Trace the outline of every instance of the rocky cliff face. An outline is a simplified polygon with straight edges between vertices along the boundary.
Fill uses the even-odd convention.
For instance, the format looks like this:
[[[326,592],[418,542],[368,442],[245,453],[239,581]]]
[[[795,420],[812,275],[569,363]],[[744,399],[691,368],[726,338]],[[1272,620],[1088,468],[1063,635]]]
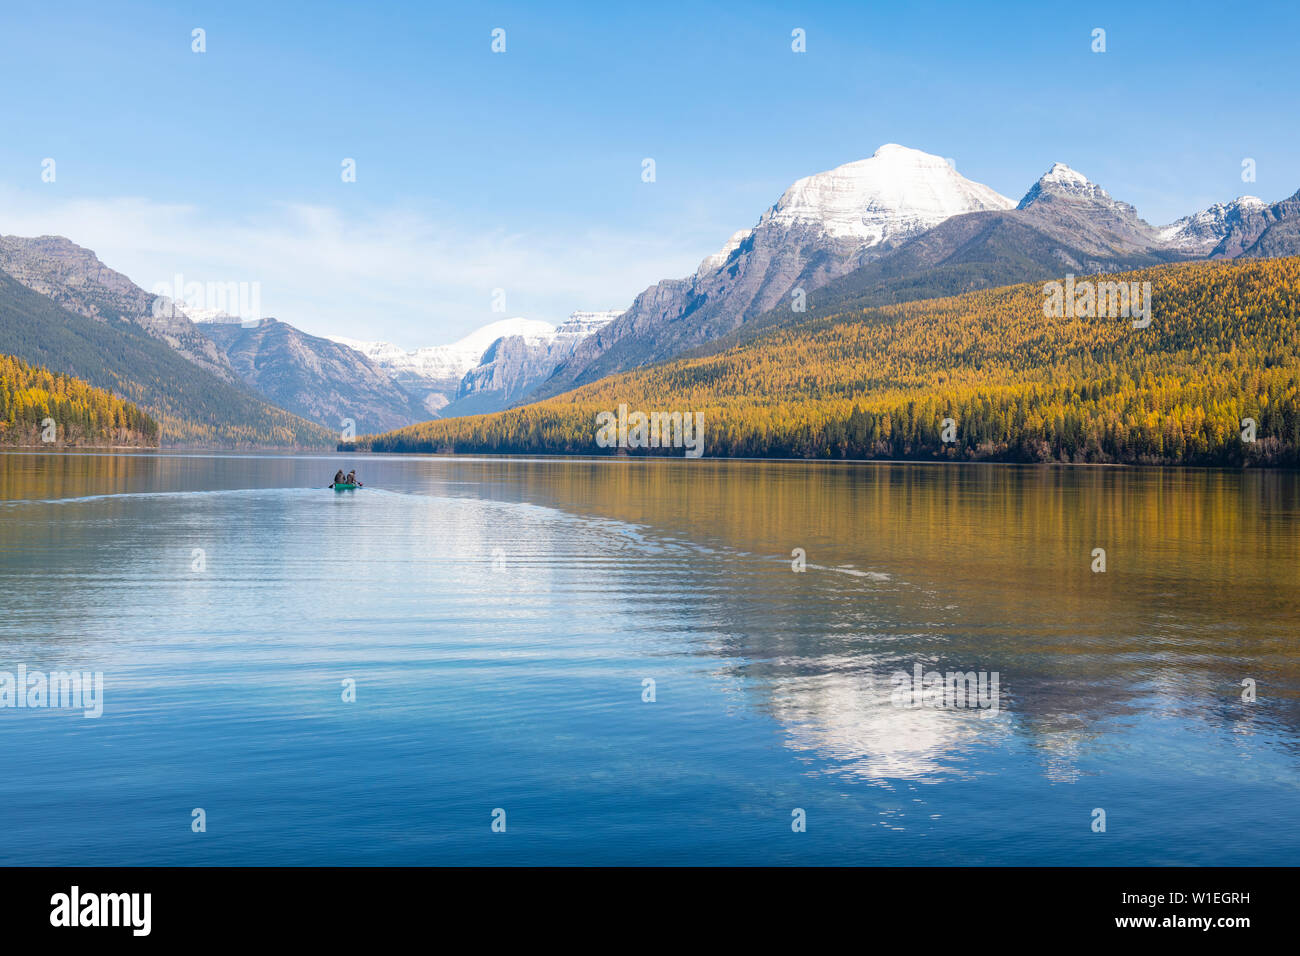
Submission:
[[[1273,205],[1270,210],[1275,218],[1243,251],[1242,255],[1248,257],[1267,257],[1290,256],[1300,254],[1300,191],[1296,195]],[[1230,245],[1233,237],[1229,236],[1222,245]]]
[[[660,282],[643,292],[620,318],[584,341],[530,397],[543,398],[618,371],[746,339],[742,326],[759,318],[763,327],[800,320],[790,295],[801,288],[809,311],[823,312],[837,301],[865,304],[952,293],[1056,275],[1107,272],[1190,258],[1300,255],[1300,194],[1271,205],[1247,196],[1156,229],[1139,217],[1136,210],[1065,164],[1055,163],[1016,204],[981,185],[963,179],[941,158],[890,144],[866,160],[797,181],[753,228],[736,232],[719,252],[706,258],[692,276]]]
[[[799,180],[751,228],[734,234],[719,252],[706,258],[692,276],[660,282],[641,293],[624,314],[585,340],[533,395],[540,398],[624,369],[662,360],[721,336],[753,316],[773,308],[799,290],[807,294],[827,282],[881,256],[951,216],[981,210],[1011,208],[1013,201],[961,176],[945,159],[890,143],[867,159]]]
[[[1161,238],[1172,247],[1197,258],[1218,258],[1286,256],[1300,253],[1300,191],[1291,197],[1271,204],[1252,196],[1241,197],[1229,203],[1216,204],[1203,211],[1181,219],[1160,229]]]
[[[1300,191],[1290,197],[1274,203],[1232,224],[1222,239],[1211,252],[1211,258],[1243,256],[1254,257],[1286,256],[1300,254]]]
[[[1191,255],[1209,257],[1223,240],[1231,233],[1252,233],[1256,238],[1268,225],[1267,216],[1268,204],[1256,197],[1245,196],[1228,203],[1217,203],[1202,211],[1180,219],[1159,229],[1160,238],[1172,247]]]
[[[377,433],[411,424],[425,417],[404,390],[382,369],[361,353],[334,341],[310,335],[274,319],[264,319],[250,327],[233,320],[201,323],[198,327],[218,345],[239,376],[269,401],[329,428],[341,431],[347,418],[355,423],[356,434]]]
[[[408,351],[388,342],[369,342],[337,337],[332,340],[356,349],[385,371],[404,391],[413,396],[425,419],[441,415],[448,404],[456,398],[463,376],[478,365],[488,347],[500,338],[512,336],[550,336],[556,328],[547,322],[519,318],[512,318],[491,323],[448,345],[431,346]]]
[[[570,359],[580,344],[588,337],[606,326],[620,315],[619,311],[575,312],[549,335],[513,335],[500,338],[484,353],[479,364],[464,375],[453,402],[443,410],[442,417],[482,413],[501,410],[525,398],[561,364]]]
[[[1113,260],[1131,264],[1133,257],[1145,254],[1160,246],[1162,241],[1157,231],[1140,218],[1132,205],[1112,198],[1108,192],[1064,164],[1056,163],[1030,189],[1017,206],[1017,211],[1025,215],[1026,220],[1058,239],[1103,261]]]
[[[51,299],[74,314],[100,322],[123,321],[135,324],[197,365],[228,382],[238,382],[238,377],[218,348],[179,310],[163,307],[156,316],[154,305],[158,297],[138,287],[125,276],[105,266],[93,252],[59,236],[28,237],[0,236],[0,268],[24,286]]]
[[[784,306],[749,319],[737,329],[685,354],[711,354],[750,340],[772,328],[853,309],[949,295],[1029,281],[1041,281],[1072,273],[1083,275],[1132,269],[1188,258],[1140,218],[1132,205],[1113,199],[1103,188],[1059,162],[1038,180],[1014,209],[990,209],[956,215],[889,250],[886,254],[827,283],[807,298],[808,312],[798,316]]]

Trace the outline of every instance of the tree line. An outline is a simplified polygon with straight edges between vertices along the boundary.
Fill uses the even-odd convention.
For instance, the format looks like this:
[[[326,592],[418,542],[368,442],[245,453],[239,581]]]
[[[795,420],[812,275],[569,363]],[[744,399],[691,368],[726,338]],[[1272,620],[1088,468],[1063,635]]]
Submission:
[[[99,444],[153,446],[158,444],[160,430],[159,423],[135,405],[76,378],[31,365],[14,356],[0,355],[0,445]]]
[[[1152,283],[1151,325],[1138,329],[1124,316],[1046,316],[1041,282],[842,313],[780,328],[719,354],[673,361],[608,377],[551,399],[496,414],[428,422],[363,440],[361,447],[377,451],[597,454],[595,415],[624,403],[633,408],[703,411],[707,456],[1152,463],[1211,465],[1300,465],[1300,257],[1187,263],[1138,270],[1106,279]]]

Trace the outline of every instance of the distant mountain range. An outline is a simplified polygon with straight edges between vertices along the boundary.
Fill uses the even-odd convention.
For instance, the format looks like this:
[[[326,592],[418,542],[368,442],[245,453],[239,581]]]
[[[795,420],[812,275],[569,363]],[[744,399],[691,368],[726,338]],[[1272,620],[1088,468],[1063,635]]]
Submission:
[[[454,343],[407,350],[386,342],[314,336],[274,318],[248,323],[185,306],[155,310],[157,299],[65,237],[0,237],[0,350],[113,391],[157,417],[166,442],[233,444],[327,444],[349,420],[360,434],[384,432],[429,419],[488,413],[544,398],[615,373],[679,358],[714,354],[778,328],[849,310],[952,295],[1065,275],[1123,271],[1194,259],[1264,258],[1300,254],[1300,193],[1273,204],[1248,195],[1154,228],[1131,207],[1066,165],[1056,163],[1016,202],[962,176],[946,159],[891,143],[868,158],[798,180],[750,227],[736,232],[688,277],[660,281],[637,296],[626,311],[575,312],[559,326],[519,317],[490,323]]]
[[[614,318],[618,313],[583,312],[574,314],[560,328],[543,321],[515,318],[493,322],[448,345],[426,347],[409,351],[386,342],[365,342],[336,336],[333,340],[356,349],[389,373],[392,378],[414,398],[425,413],[422,418],[445,416],[460,398],[473,392],[479,399],[487,399],[490,392],[495,397],[483,404],[496,403],[496,407],[505,408],[507,388],[495,386],[490,378],[479,378],[463,395],[462,387],[465,377],[483,363],[485,354],[501,340],[511,340],[509,351],[523,365],[533,370],[531,376],[545,378],[555,367],[555,362],[547,366],[547,357],[559,342],[566,357],[563,345],[575,335],[588,334]]]
[[[569,357],[580,340],[616,317],[618,312],[577,312],[558,327],[543,321],[515,318],[490,323],[451,344],[407,350],[387,342],[312,336],[274,318],[247,323],[219,314],[206,315],[196,326],[218,346],[235,372],[267,399],[311,420],[332,427],[351,419],[359,434],[377,433],[432,418],[501,410],[525,396]]]
[[[664,360],[729,332],[748,317],[771,309],[800,289],[807,293],[877,258],[953,216],[970,211],[1006,209],[1015,204],[989,188],[964,178],[943,158],[889,144],[869,158],[796,181],[752,228],[735,233],[718,253],[706,258],[691,277],[664,280],[641,293],[625,313],[583,344],[531,397],[552,395],[616,371]]]
[[[512,319],[491,323],[453,344],[407,352],[387,343],[365,343],[316,337],[273,318],[244,322],[220,312],[199,310],[160,299],[102,263],[94,253],[61,236],[0,237],[0,351],[110,389],[158,416],[166,443],[313,445],[333,445],[349,420],[358,434],[377,433],[431,418],[463,397],[477,409],[495,410],[547,377],[580,336],[608,322],[616,313],[579,313],[559,328],[538,320]],[[462,381],[497,341],[509,343],[494,353],[488,370],[461,393]]]
[[[264,398],[309,420],[337,430],[351,421],[358,435],[396,428],[426,418],[410,395],[393,380],[389,373],[361,352],[340,343],[312,335],[272,318],[246,323],[230,320],[198,322],[198,328],[216,345],[238,375]]]
[[[117,281],[93,256],[80,260],[88,266],[86,272],[63,272],[65,287],[47,287],[73,310],[0,270],[0,353],[79,379],[141,407],[160,424],[162,442],[172,445],[323,447],[335,442],[338,429],[327,429],[277,407],[258,396],[230,370],[224,375],[202,348],[204,336],[194,339],[188,319],[178,318],[173,328],[161,329],[150,321],[151,314],[120,313],[106,294],[87,278],[107,275],[110,282]],[[17,269],[18,273],[34,283],[35,270]],[[124,302],[135,294],[122,288]]]
[[[1243,258],[1169,263],[1114,275],[1117,282],[1147,286],[1154,318],[1149,328],[1099,309],[1078,316],[1045,315],[1043,283],[1030,282],[813,318],[765,333],[719,354],[679,359],[609,376],[552,398],[490,415],[435,420],[360,441],[356,447],[376,452],[691,456],[841,459],[890,459],[1300,467],[1300,258]],[[616,422],[614,435],[596,424]],[[692,417],[694,441],[688,440],[686,424]]]
[[[525,398],[552,375],[557,368],[570,360],[584,341],[622,314],[615,311],[572,313],[567,321],[544,333],[501,335],[480,357],[477,364],[462,377],[454,399],[442,412],[440,418],[495,411],[506,408]]]
[[[1192,255],[1209,258],[1235,258],[1241,256],[1257,258],[1291,255],[1300,241],[1300,192],[1288,199],[1269,204],[1255,197],[1245,196],[1226,204],[1217,204],[1202,212],[1182,219],[1160,230],[1161,237],[1168,243]]]
[[[538,400],[620,371],[648,365],[677,356],[707,354],[752,337],[766,329],[856,307],[934,297],[1075,273],[1112,272],[1186,259],[1282,256],[1300,253],[1300,194],[1271,205],[1247,196],[1156,229],[1141,219],[1135,210],[1063,163],[1054,164],[1017,203],[959,175],[946,159],[890,143],[869,158],[797,181],[750,229],[737,233],[688,278],[662,281],[640,294],[626,313],[587,340],[527,400]],[[804,312],[797,311],[797,292],[802,292]]]

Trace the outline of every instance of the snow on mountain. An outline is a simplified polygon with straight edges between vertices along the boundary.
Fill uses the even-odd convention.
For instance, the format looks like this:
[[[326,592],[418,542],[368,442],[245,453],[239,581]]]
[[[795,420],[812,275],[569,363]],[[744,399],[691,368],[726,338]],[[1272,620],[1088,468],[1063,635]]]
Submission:
[[[1029,189],[1016,208],[1057,240],[1098,259],[1088,259],[1100,268],[1108,268],[1107,263],[1131,262],[1133,256],[1152,253],[1161,243],[1156,231],[1139,217],[1136,209],[1130,204],[1113,198],[1107,191],[1067,165],[1057,162]]]
[[[962,177],[944,158],[895,144],[886,144],[870,157],[798,180],[749,228],[734,233],[720,251],[704,258],[696,272],[682,279],[665,279],[639,294],[631,307],[605,328],[588,337],[537,391],[534,397],[545,397],[608,374],[663,359],[726,334],[745,321],[774,307],[797,288],[808,294],[954,216],[973,212],[1009,210],[1015,202],[991,189]]]
[[[516,317],[489,323],[448,345],[428,346],[409,351],[384,341],[360,341],[338,336],[331,336],[332,340],[350,346],[392,372],[407,372],[428,378],[444,378],[454,376],[457,380],[478,364],[483,354],[491,344],[501,337],[517,335],[540,340],[549,340],[556,333],[556,327],[547,322]]]
[[[853,162],[796,181],[760,219],[760,225],[814,225],[830,237],[859,239],[866,247],[915,235],[957,214],[990,209],[1009,209],[1015,205],[1012,200],[983,185],[962,177],[945,158],[892,143],[880,147],[870,158]]]
[[[508,336],[499,337],[484,354],[480,363],[463,376],[454,402],[443,410],[443,416],[477,414],[505,409],[548,377],[558,365],[570,358],[580,343],[621,315],[623,310],[575,312],[548,337]]]
[[[1062,163],[1056,162],[1030,189],[1015,208],[1023,210],[1045,201],[1060,200],[1084,205],[1091,204],[1137,218],[1136,210],[1132,205],[1113,199],[1105,189],[1091,181],[1082,174]]]
[[[623,310],[605,310],[603,311],[576,311],[570,314],[569,318],[558,326],[555,331],[556,337],[571,336],[582,337],[590,334],[602,328],[622,314]]]
[[[1047,196],[1056,196],[1074,200],[1112,202],[1111,198],[1105,190],[1088,180],[1087,177],[1064,164],[1057,162],[1035,183],[1018,204],[1017,208],[1024,209]]]
[[[528,354],[531,361],[544,362],[547,354],[568,355],[578,341],[612,321],[621,311],[575,312],[558,327],[547,322],[519,317],[493,322],[448,345],[431,346],[410,350],[382,341],[363,341],[337,336],[329,337],[334,341],[357,350],[381,367],[401,386],[416,396],[421,405],[431,414],[439,415],[456,396],[466,375],[480,366],[489,350],[502,339],[512,339],[513,351]]]
[[[704,258],[696,272],[697,276],[706,274],[715,271],[723,265],[734,250],[736,250],[745,239],[752,235],[753,229],[744,229],[734,233],[720,251]]]
[[[1202,211],[1182,218],[1158,229],[1158,234],[1162,240],[1183,251],[1194,253],[1210,251],[1245,220],[1261,214],[1269,204],[1254,196],[1242,196],[1228,203],[1217,203]]]
[[[243,321],[240,317],[232,315],[221,309],[212,309],[200,308],[184,303],[173,303],[169,298],[163,297],[168,304],[173,304],[175,309],[185,315],[195,324],[239,324]],[[250,326],[256,325],[255,321],[249,321]]]

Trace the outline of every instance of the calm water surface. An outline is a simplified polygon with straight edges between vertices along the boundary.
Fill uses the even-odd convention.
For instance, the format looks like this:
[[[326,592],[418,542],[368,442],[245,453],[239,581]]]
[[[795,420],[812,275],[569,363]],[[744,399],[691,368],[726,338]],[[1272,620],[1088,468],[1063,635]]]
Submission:
[[[104,716],[59,709],[0,708],[0,864],[800,864],[1294,864],[1300,851],[1300,475],[1152,470],[675,461],[0,454],[0,671],[102,670]],[[900,708],[891,701],[894,673],[925,670],[997,673],[998,708]],[[356,465],[368,487],[346,494],[323,488],[338,467]],[[207,833],[191,832],[191,811],[205,809]],[[1106,573],[1092,572],[1094,548],[1106,549]],[[1106,810],[1106,833],[1092,832],[1094,808]],[[491,831],[494,809],[506,811],[506,833]],[[791,830],[794,809],[806,812],[807,832]],[[806,572],[791,570],[795,548],[806,552]],[[343,702],[343,681],[355,680],[356,702]],[[1257,701],[1242,701],[1245,679],[1255,681]]]

